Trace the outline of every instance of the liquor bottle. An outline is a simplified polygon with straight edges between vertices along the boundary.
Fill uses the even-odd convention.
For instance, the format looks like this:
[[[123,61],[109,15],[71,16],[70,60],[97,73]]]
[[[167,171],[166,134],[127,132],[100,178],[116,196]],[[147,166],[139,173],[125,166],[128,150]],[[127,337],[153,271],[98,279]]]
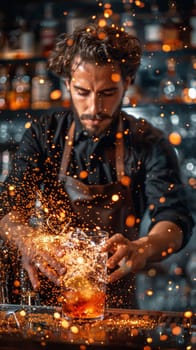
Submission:
[[[182,102],[184,83],[182,79],[178,73],[176,69],[176,62],[175,58],[171,57],[169,59],[168,57],[166,64],[167,64],[167,68],[165,77],[161,80],[159,87],[159,100],[162,102],[175,102],[177,103]]]
[[[61,97],[61,103],[63,107],[68,108],[70,107],[71,103],[70,93],[67,88],[65,82],[64,78],[60,79],[60,83]]]
[[[44,57],[48,57],[50,53],[54,46],[56,38],[57,32],[57,21],[54,17],[53,12],[53,4],[51,3],[46,3],[44,6],[44,17],[40,24],[40,45],[41,53]]]
[[[87,19],[85,13],[83,15],[83,11],[80,9],[76,9],[78,10],[73,10],[69,11],[69,12],[66,18],[66,33],[67,33],[71,34],[75,28],[79,25],[82,25],[86,23],[87,21]]]
[[[120,21],[121,25],[125,28],[125,31],[134,36],[137,36],[137,31],[135,19],[133,15],[129,12],[124,12],[121,14]]]
[[[192,48],[196,48],[196,0],[194,0],[193,8],[190,15],[190,24],[191,28],[190,39],[190,44]]]
[[[7,67],[2,65],[1,67],[0,65],[0,110],[4,110],[9,108],[9,99],[8,94],[9,96],[10,82],[9,75]]]
[[[131,84],[126,91],[126,92],[123,99],[123,106],[129,106],[136,107],[141,100],[142,99],[141,94],[139,83],[137,81],[133,83],[135,84]]]
[[[3,240],[0,239],[0,272],[1,270],[0,279],[0,304],[9,304],[9,293],[8,278],[8,274],[7,272],[8,268],[9,252],[8,245],[7,248]]]
[[[195,289],[196,285],[196,277],[195,279],[196,273],[196,252],[194,251],[192,251],[188,260],[186,267],[186,272],[190,283],[193,288]],[[195,303],[196,305],[196,302]]]
[[[19,272],[20,290],[20,304],[22,305],[26,305],[30,306],[34,305],[39,306],[40,304],[39,293],[33,290],[29,277],[27,272],[22,266],[22,264],[20,264],[19,268]]]
[[[164,24],[163,25],[163,44],[162,48],[164,52],[165,51],[168,52],[173,50],[182,49],[183,45],[183,43],[181,39],[181,31],[183,27],[181,17],[178,11],[177,6],[177,2],[173,0],[170,0],[168,5],[169,7],[168,11],[166,15],[166,20]]]
[[[155,0],[151,2],[151,14],[147,20],[146,21],[144,28],[144,33],[145,49],[148,51],[152,51],[161,50],[162,48],[163,35],[162,22],[161,14],[160,14],[158,5],[156,1]]]
[[[50,107],[51,105],[50,96],[52,84],[51,80],[49,78],[47,70],[47,63],[44,61],[40,61],[36,63],[35,70],[35,74],[32,79],[31,101],[31,107],[34,109],[46,109]]]
[[[7,33],[7,43],[8,49],[11,55],[12,52],[12,56],[11,57],[17,58],[18,53],[20,45],[19,43],[19,39],[21,30],[20,25],[20,21],[21,17],[20,16],[16,16],[10,27],[8,32]]]
[[[192,56],[191,59],[190,65],[187,71],[187,78],[186,85],[183,91],[183,99],[185,103],[196,103],[196,56]]]
[[[35,40],[33,31],[32,31],[27,22],[24,18],[21,18],[20,21],[20,27],[21,29],[19,39],[19,43],[21,55],[22,58],[31,57],[34,55],[34,42]]]
[[[1,166],[0,181],[3,182],[9,174],[11,162],[10,155],[10,151],[7,149],[5,150],[1,153]]]
[[[3,57],[4,49],[6,40],[6,36],[5,19],[5,15],[4,13],[0,11],[0,57]]]
[[[30,75],[28,74],[24,65],[20,65],[16,67],[15,75],[12,80],[11,84],[10,101],[9,100],[11,110],[24,109],[26,109],[30,107],[30,100],[31,80]]]

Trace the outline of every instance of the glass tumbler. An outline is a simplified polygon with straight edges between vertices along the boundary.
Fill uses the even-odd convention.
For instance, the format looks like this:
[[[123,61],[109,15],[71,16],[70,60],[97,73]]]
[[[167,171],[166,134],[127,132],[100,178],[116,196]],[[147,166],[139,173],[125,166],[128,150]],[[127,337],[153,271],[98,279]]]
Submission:
[[[89,320],[104,319],[106,287],[107,271],[106,265],[107,257],[107,253],[102,251],[102,248],[108,237],[108,233],[101,230],[82,230],[78,228],[68,233],[64,243],[65,249],[65,265],[67,269],[66,274],[62,277],[61,290],[61,296],[63,317],[70,319]]]

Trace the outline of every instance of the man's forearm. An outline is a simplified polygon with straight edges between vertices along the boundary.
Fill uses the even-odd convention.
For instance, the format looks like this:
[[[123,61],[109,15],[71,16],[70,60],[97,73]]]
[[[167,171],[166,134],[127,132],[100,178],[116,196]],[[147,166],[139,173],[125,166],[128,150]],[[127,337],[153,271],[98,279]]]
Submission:
[[[172,222],[168,221],[161,221],[154,225],[153,227],[146,237],[143,237],[138,240],[139,245],[141,245],[141,249],[146,249],[147,253],[147,262],[151,262],[160,261],[167,257],[171,254],[177,251],[181,248],[183,239],[183,234],[182,230],[179,226]]]

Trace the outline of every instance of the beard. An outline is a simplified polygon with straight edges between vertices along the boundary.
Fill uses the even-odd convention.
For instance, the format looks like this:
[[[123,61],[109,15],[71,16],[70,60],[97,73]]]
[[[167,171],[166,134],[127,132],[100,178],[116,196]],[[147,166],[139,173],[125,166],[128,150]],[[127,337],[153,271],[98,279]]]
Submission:
[[[80,115],[78,114],[77,110],[72,101],[72,108],[77,118],[80,122],[83,128],[89,135],[90,136],[96,136],[94,137],[100,136],[106,133],[109,129],[111,125],[118,117],[120,113],[122,104],[119,105],[116,109],[111,115],[103,112],[97,113],[95,115],[87,114],[84,113]],[[88,121],[97,121],[100,123],[93,125],[91,123],[91,126],[88,125]]]

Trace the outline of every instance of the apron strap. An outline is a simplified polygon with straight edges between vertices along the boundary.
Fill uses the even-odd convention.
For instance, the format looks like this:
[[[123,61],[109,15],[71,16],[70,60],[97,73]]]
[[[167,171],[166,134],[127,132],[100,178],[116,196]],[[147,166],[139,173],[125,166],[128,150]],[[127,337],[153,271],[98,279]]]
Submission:
[[[73,145],[74,140],[75,122],[72,122],[70,129],[69,128],[68,134],[66,138],[65,144],[62,157],[60,169],[59,174],[59,180],[63,180],[65,178],[66,172],[68,168],[70,159],[71,152]]]
[[[123,175],[124,176],[125,172],[124,171],[124,142],[123,133],[122,122],[122,118],[120,118],[117,133],[115,152],[116,164],[116,168],[117,178],[119,182]],[[65,177],[69,164],[71,152],[73,146],[74,140],[75,122],[72,122],[70,129],[69,129],[64,148],[60,167],[59,176],[58,175],[59,180],[63,180]]]
[[[124,141],[122,123],[122,117],[120,117],[119,122],[117,134],[116,141],[115,153],[116,159],[116,168],[117,178],[119,182],[124,175],[125,175],[124,166]]]

